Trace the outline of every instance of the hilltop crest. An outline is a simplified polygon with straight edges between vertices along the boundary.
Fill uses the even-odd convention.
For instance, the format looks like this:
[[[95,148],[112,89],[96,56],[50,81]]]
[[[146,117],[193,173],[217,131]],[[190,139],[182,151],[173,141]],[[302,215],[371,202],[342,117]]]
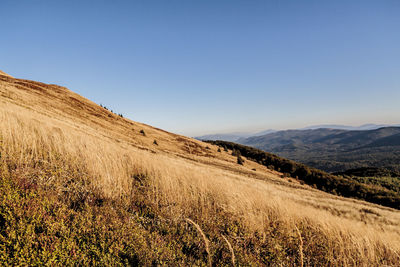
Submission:
[[[0,75],[9,77],[14,78],[14,77],[0,70]]]

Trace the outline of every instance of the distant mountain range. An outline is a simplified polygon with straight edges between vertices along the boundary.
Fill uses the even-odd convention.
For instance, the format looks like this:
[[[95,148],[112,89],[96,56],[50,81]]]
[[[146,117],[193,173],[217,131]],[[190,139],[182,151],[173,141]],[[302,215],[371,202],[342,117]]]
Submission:
[[[394,171],[400,171],[400,125],[388,125],[367,124],[356,127],[354,126],[334,125],[319,125],[293,130],[276,131],[272,130],[253,134],[222,134],[208,135],[197,137],[197,139],[204,140],[221,140],[234,142],[250,146],[274,153],[280,156],[304,163],[310,166],[330,172],[342,172],[350,169],[366,167],[372,167],[387,168]]]
[[[279,130],[270,129],[259,132],[243,132],[221,133],[211,134],[194,137],[199,140],[221,140],[225,141],[236,142],[241,139],[242,141],[247,138],[255,136],[260,136],[281,131]],[[321,125],[314,125],[298,129],[295,130],[302,130],[321,129],[319,128],[328,129],[354,130],[371,130],[380,128],[385,127],[390,127],[394,126],[396,127],[400,126],[400,124],[391,125],[387,124],[366,124],[359,126],[335,125],[337,124],[325,124]]]
[[[363,167],[381,167],[399,171],[400,169],[400,127],[383,127],[378,129],[368,130],[348,130],[324,128],[301,130],[295,130],[279,131],[274,133],[237,140],[239,143],[251,146],[270,152],[275,153],[281,156],[330,172],[334,172]]]

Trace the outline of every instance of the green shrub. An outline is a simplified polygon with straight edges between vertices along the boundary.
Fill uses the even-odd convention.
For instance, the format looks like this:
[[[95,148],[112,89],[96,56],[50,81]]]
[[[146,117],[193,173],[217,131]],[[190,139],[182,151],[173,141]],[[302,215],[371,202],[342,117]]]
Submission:
[[[243,165],[244,161],[238,152],[237,157],[237,163],[241,165]]]
[[[240,150],[234,149],[232,149],[232,151],[231,155],[234,156],[240,156],[241,155]]]

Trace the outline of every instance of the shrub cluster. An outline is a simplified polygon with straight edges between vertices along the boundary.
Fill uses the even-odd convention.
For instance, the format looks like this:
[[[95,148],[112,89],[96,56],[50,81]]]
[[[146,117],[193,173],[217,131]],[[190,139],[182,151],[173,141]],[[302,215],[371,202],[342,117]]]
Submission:
[[[101,107],[107,110],[116,115],[117,115],[122,118],[124,117],[123,114],[119,113],[112,112],[114,111],[107,108],[107,107],[101,104],[100,103],[100,107]]]

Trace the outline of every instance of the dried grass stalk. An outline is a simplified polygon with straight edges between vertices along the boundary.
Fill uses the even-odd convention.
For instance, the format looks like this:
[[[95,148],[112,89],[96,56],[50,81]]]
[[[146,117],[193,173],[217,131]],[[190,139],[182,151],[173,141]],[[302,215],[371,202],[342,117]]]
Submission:
[[[209,241],[200,227],[200,226],[190,219],[188,218],[186,218],[186,222],[187,221],[193,225],[195,226],[195,227],[201,235],[203,239],[205,244],[205,248],[208,255],[208,262],[209,266],[212,266],[212,262],[209,247]]]

